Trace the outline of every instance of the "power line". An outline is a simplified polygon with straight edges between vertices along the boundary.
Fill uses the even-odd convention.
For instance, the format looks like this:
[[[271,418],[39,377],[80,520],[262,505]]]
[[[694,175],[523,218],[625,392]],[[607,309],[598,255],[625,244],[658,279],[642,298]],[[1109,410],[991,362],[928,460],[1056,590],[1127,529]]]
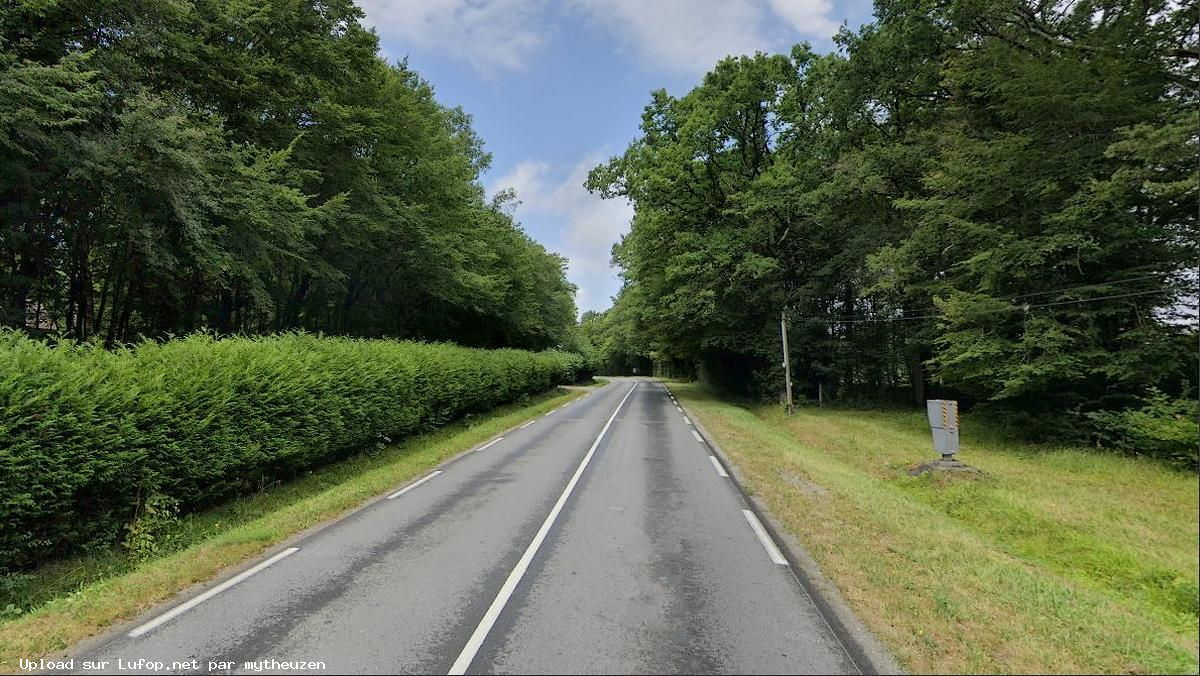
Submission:
[[[1154,279],[1158,279],[1163,275],[1172,274],[1164,272],[1146,276],[1116,280],[1105,282],[1100,282],[1061,289],[1024,294],[1006,297],[997,300],[1016,300],[1016,299],[1084,289],[1102,287]]]
[[[1163,275],[1175,274],[1172,272],[1160,272],[1154,274],[1131,278],[1092,283],[1044,291],[994,298],[990,300],[1008,301],[1037,296],[1111,286],[1155,279],[1160,279]],[[854,323],[860,320],[865,321],[885,321],[864,313],[855,315],[840,317],[833,323]],[[936,306],[929,306],[909,311],[913,312],[935,312],[941,309]],[[906,319],[923,319],[929,317],[925,315],[900,318],[892,318],[893,320]],[[821,320],[825,318],[813,317],[796,317],[797,320],[811,319],[816,320]],[[1147,293],[1157,293],[1166,290],[1155,290]]]
[[[969,313],[969,315],[981,315],[1018,310],[1027,310],[1091,302],[1149,295],[1170,292],[1174,289],[1157,289],[1152,290],[1081,299],[1036,304],[1014,305]],[[828,319],[817,317],[799,317],[794,319],[819,322],[829,324],[884,323],[930,319],[945,317],[945,314],[928,314],[916,316],[885,318],[861,319]]]

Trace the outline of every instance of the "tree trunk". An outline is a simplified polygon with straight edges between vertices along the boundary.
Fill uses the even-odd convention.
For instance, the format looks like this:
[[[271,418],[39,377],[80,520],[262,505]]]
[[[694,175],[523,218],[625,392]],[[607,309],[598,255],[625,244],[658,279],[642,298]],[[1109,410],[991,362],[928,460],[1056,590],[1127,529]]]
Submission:
[[[907,353],[907,360],[914,401],[918,406],[923,405],[926,397],[925,379],[925,368],[921,354],[918,349],[910,349]]]
[[[226,288],[220,291],[220,306],[217,327],[219,332],[223,334],[229,334],[232,322],[233,298],[230,289]]]

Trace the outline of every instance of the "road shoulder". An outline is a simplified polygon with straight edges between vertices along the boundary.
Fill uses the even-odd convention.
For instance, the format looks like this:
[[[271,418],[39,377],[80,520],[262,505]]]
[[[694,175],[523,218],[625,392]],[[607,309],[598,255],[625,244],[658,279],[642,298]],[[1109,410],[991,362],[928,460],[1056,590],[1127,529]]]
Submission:
[[[775,541],[781,548],[800,584],[812,599],[863,673],[892,674],[904,674],[903,668],[857,616],[846,602],[838,589],[821,571],[817,563],[769,510],[762,500],[747,491],[745,478],[741,470],[730,458],[703,424],[702,419],[681,400],[675,398],[690,420],[725,468],[736,486]]]

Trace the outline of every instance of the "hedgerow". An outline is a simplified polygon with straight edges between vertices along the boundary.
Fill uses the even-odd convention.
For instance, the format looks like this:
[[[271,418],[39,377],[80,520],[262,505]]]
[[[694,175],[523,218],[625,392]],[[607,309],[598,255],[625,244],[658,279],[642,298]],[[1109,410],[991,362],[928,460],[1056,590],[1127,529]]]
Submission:
[[[1200,466],[1200,452],[1198,448],[1197,421],[1200,416],[1200,405],[1194,397],[1186,396],[1172,398],[1153,387],[1143,399],[1140,407],[1117,411],[1101,411],[1084,414],[1093,423],[1093,432],[1099,444],[1119,449],[1129,454],[1160,458],[1195,471]]]
[[[447,421],[574,380],[584,361],[576,354],[555,351],[485,350],[438,344],[322,337],[306,334],[219,339],[204,334],[110,351],[88,345],[51,345],[11,331],[0,331],[0,572],[27,567],[51,557],[117,542],[151,496],[168,496],[181,512],[193,511],[299,473],[377,443],[432,428]]]

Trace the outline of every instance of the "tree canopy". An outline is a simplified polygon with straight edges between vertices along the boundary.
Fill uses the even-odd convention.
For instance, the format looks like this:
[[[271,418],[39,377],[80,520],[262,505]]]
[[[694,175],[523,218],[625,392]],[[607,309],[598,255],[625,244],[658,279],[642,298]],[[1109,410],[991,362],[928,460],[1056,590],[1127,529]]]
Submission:
[[[777,392],[781,381],[780,315],[789,316],[792,362],[802,394],[923,399],[938,392],[1033,415],[1120,408],[1157,387],[1178,395],[1193,387],[1196,369],[1197,153],[1197,31],[1193,4],[1088,0],[1078,2],[877,0],[875,22],[837,35],[838,53],[821,55],[800,44],[788,54],[723,59],[684,97],[655,91],[642,117],[641,134],[623,154],[592,170],[587,186],[606,196],[628,198],[636,208],[631,232],[613,249],[626,281],[615,308],[649,356],[696,363],[705,378],[747,392]]]
[[[430,85],[404,63],[390,64],[378,56],[378,37],[360,23],[362,12],[349,0],[192,0],[62,0],[51,2],[16,0],[0,10],[0,323],[72,339],[117,342],[209,329],[228,334],[303,329],[350,335],[408,337],[485,346],[547,347],[561,342],[575,320],[574,289],[565,279],[565,260],[528,238],[501,203],[487,201],[478,179],[490,161],[465,112],[439,104]]]

